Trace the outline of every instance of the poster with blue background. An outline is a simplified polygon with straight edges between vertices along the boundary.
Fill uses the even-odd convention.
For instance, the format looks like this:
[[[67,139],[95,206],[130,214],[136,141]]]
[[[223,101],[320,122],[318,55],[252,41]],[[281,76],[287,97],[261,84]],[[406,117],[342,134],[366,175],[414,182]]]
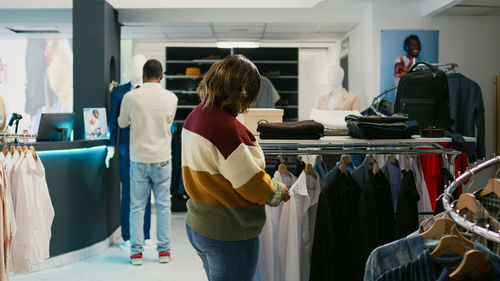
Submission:
[[[431,63],[438,63],[439,41],[439,30],[381,30],[381,36],[380,40],[381,44],[380,67],[380,93],[388,89],[395,87],[399,80],[398,77],[400,72],[398,72],[399,68],[395,66],[397,62],[403,60],[407,67],[412,63],[408,57],[417,54],[415,61],[423,61]],[[386,99],[395,102],[396,90],[392,90],[385,95],[380,99]],[[414,50],[410,46],[414,41],[416,44],[415,35],[420,43],[420,51]]]

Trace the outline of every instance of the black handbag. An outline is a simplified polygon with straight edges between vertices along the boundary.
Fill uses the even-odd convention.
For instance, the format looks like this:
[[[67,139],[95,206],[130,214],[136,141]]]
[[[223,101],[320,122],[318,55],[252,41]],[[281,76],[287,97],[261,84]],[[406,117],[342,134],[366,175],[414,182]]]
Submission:
[[[449,93],[447,79],[445,72],[436,68],[427,62],[419,62],[410,68],[407,74],[401,77],[398,87],[395,104],[395,112],[400,113],[404,113],[408,115],[409,119],[417,121],[421,129],[432,128],[437,128],[449,130],[452,122],[450,116]],[[417,68],[417,65],[427,65],[428,69]]]

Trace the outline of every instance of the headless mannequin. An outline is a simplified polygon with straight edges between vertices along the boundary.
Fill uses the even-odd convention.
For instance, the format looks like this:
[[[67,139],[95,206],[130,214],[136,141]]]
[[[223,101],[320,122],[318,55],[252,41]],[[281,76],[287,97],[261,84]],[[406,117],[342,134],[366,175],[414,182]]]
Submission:
[[[339,66],[331,66],[328,70],[328,82],[330,90],[330,93],[326,95],[320,96],[318,106],[319,109],[326,110],[338,110],[349,111],[354,110],[361,111],[359,99],[355,94],[349,93],[342,87],[342,82],[344,77],[344,73],[343,69]]]
[[[343,91],[342,82],[342,81],[344,77],[344,72],[342,68],[338,66],[333,66],[328,69],[328,82],[330,89],[330,96],[328,104],[328,110],[334,110],[335,105],[337,104]]]
[[[135,55],[133,58],[132,64],[131,79],[130,84],[131,82],[131,89],[134,89],[141,86],[143,81],[142,80],[142,68],[146,61],[147,61],[144,55]],[[114,156],[115,151],[115,147],[113,146],[108,146],[107,149],[107,154],[105,159],[105,163],[107,168],[109,167],[109,162]]]

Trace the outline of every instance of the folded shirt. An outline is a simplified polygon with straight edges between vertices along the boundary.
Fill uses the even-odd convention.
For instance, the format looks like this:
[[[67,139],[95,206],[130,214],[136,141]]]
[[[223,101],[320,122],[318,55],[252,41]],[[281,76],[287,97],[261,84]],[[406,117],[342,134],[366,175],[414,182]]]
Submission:
[[[360,115],[360,111],[351,111],[331,110],[311,109],[309,118],[313,120],[322,124],[325,129],[346,129],[346,124],[345,117],[349,115],[353,115],[355,116]]]
[[[347,124],[349,135],[354,138],[371,139],[398,139],[411,138],[413,134],[418,134],[419,130],[418,122],[411,120],[404,123],[399,122],[391,124],[382,124],[358,122],[348,122]]]
[[[380,116],[376,115],[364,116],[349,115],[345,117],[345,121],[347,122],[351,121],[364,122],[377,123],[381,123],[385,124],[388,123],[392,123],[405,122],[409,120],[407,114],[397,113],[390,116]]]
[[[286,135],[288,134],[296,136],[302,134],[323,134],[324,126],[320,123],[316,122],[312,120],[305,120],[301,121],[290,122],[276,123],[267,123],[263,122],[259,123],[257,127],[257,131],[262,134],[262,133],[281,134]]]
[[[320,134],[284,134],[264,133],[260,133],[259,138],[262,139],[319,139],[324,135]]]

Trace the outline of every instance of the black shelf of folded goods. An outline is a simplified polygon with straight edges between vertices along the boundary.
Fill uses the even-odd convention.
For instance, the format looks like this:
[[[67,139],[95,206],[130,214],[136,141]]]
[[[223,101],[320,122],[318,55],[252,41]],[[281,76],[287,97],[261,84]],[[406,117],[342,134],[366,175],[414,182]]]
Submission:
[[[184,120],[193,108],[200,102],[196,91],[203,74],[206,73],[212,64],[219,61],[231,53],[244,55],[254,62],[262,75],[266,77],[270,80],[280,96],[280,100],[276,103],[275,107],[284,109],[284,113],[283,120],[296,121],[298,116],[298,48],[243,48],[225,49],[210,47],[166,47],[166,65],[165,70],[166,88],[176,94],[179,98],[179,106],[174,120],[180,121]],[[192,67],[200,68],[200,76],[186,76],[186,69]]]

